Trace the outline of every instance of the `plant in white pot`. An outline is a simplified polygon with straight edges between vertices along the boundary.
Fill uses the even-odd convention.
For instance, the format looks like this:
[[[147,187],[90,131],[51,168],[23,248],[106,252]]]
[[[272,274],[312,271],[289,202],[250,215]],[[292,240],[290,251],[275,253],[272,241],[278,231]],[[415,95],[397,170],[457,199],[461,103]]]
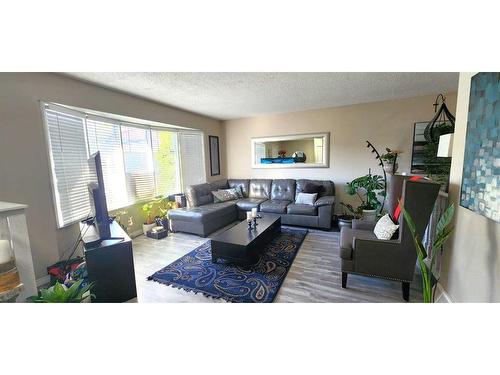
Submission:
[[[352,196],[356,195],[360,199],[361,203],[359,208],[362,212],[362,216],[363,220],[371,221],[375,221],[377,217],[377,211],[381,206],[381,204],[377,197],[386,195],[384,191],[385,181],[383,177],[379,175],[373,175],[370,173],[368,174],[357,178],[348,183],[347,184],[345,189],[347,193]]]
[[[383,167],[386,173],[392,174],[396,173],[396,172],[398,168],[397,158],[399,153],[396,151],[386,148],[386,153],[380,155],[380,159],[381,159],[383,163]]]
[[[155,201],[154,201],[146,203],[142,207],[142,211],[145,213],[146,217],[142,227],[143,227],[143,234],[146,235],[147,231],[151,230],[152,228],[156,226],[156,224],[154,220],[153,212]]]

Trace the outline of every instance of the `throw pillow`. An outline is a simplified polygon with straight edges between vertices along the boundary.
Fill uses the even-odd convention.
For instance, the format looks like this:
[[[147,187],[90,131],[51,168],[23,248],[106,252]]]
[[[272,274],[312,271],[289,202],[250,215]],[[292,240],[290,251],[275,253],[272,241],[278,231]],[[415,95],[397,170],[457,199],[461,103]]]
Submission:
[[[238,198],[244,198],[243,191],[242,192],[242,188],[241,186],[237,186],[235,187],[234,188],[234,189],[236,192],[238,196]]]
[[[212,191],[212,193],[214,197],[214,203],[219,203],[238,199],[238,193],[237,195],[236,189],[221,189],[217,191]]]
[[[295,203],[298,204],[314,205],[315,202],[317,198],[317,193],[312,194],[306,193],[299,193],[298,195]]]
[[[318,194],[324,191],[324,187],[322,185],[311,183],[306,183],[303,190],[304,193],[308,193],[312,194],[314,193],[318,193]]]
[[[394,223],[388,214],[386,214],[378,220],[374,228],[374,233],[377,238],[383,240],[390,240],[396,231],[400,227]]]

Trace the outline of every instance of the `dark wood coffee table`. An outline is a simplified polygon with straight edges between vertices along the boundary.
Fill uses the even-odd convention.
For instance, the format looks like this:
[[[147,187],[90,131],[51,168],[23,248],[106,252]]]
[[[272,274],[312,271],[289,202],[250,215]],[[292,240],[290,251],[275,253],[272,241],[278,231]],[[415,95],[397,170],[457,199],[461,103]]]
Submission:
[[[249,230],[248,225],[246,220],[240,223],[211,239],[212,262],[216,263],[219,258],[231,263],[241,264],[246,265],[255,263],[258,259],[261,252],[265,247],[281,230],[281,215],[265,213],[259,213],[263,217],[257,220],[257,228]]]

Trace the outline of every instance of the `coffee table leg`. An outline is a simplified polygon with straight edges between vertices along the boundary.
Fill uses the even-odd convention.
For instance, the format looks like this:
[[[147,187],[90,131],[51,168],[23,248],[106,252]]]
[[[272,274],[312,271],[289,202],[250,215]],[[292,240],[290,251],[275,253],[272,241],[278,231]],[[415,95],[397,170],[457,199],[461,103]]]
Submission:
[[[217,257],[212,250],[212,263],[217,263]]]

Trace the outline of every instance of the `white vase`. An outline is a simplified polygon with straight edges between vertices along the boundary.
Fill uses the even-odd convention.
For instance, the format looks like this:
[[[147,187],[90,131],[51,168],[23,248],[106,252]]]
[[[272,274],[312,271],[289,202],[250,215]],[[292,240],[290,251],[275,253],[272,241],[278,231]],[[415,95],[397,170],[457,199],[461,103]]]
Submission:
[[[152,228],[156,226],[156,224],[154,223],[152,224],[143,224],[142,229],[143,227],[143,233],[146,237],[147,234],[147,231],[151,230]]]
[[[393,174],[397,171],[398,167],[398,163],[395,163],[394,165],[391,163],[386,163],[388,164],[384,164],[384,168],[385,172],[389,174]]]
[[[377,214],[377,210],[369,210],[363,209],[362,219],[366,221],[368,221],[372,222],[376,221]]]

